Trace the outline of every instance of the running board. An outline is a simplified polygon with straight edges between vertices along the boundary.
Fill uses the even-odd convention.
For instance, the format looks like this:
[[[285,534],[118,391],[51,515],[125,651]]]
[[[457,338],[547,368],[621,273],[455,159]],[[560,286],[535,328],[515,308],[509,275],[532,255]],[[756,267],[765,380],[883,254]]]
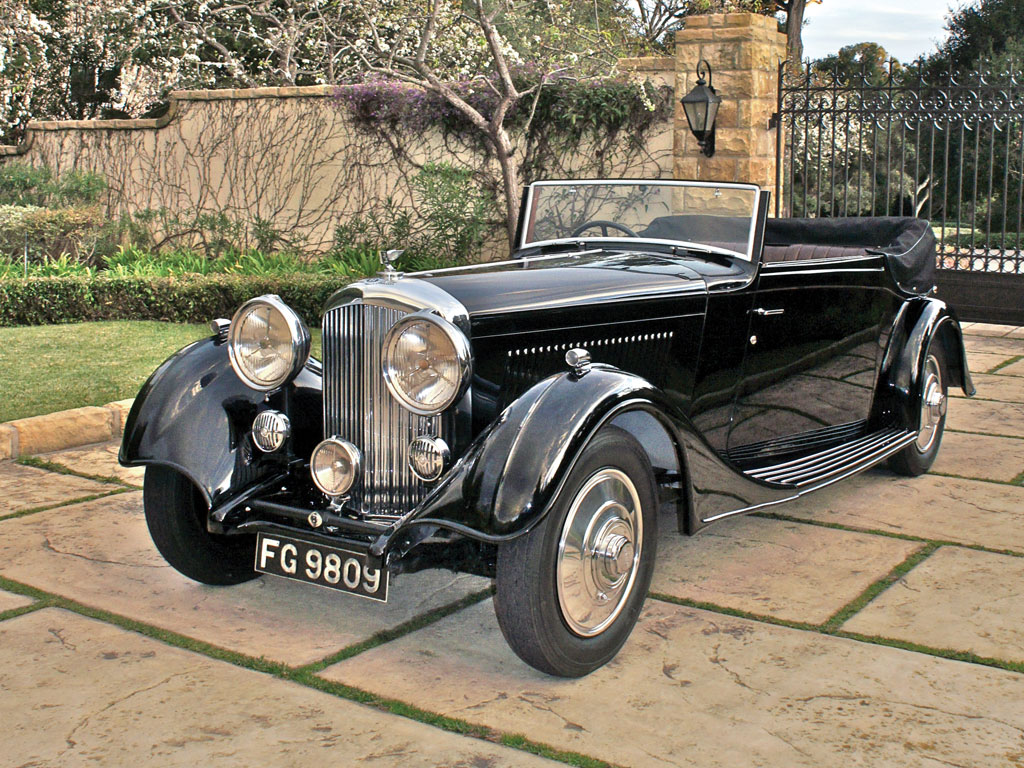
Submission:
[[[753,479],[801,488],[813,485],[820,485],[855,473],[872,466],[911,443],[918,437],[916,432],[893,428],[873,433],[852,442],[843,444],[808,456],[774,465],[748,470],[744,474]]]

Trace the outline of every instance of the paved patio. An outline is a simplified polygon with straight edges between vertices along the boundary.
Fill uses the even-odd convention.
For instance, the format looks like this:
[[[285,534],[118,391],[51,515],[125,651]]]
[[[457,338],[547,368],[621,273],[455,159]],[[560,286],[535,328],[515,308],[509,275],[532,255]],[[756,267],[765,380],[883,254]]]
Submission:
[[[32,464],[0,462],[0,716],[5,724],[3,765],[234,765],[519,766],[561,762],[639,766],[1024,765],[1024,329],[967,324],[965,332],[979,394],[975,400],[952,399],[942,451],[931,475],[907,480],[880,468],[767,514],[721,522],[692,540],[678,536],[665,519],[652,595],[631,639],[613,663],[580,681],[551,679],[522,664],[501,640],[485,579],[432,571],[397,578],[387,607],[269,577],[232,588],[206,588],[177,575],[152,548],[141,512],[140,471],[117,469],[111,444],[44,455]]]

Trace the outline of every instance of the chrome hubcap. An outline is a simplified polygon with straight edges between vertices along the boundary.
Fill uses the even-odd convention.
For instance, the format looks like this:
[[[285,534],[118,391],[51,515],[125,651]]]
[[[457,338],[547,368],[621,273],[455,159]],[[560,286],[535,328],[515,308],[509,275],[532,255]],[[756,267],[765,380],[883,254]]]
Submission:
[[[603,468],[590,477],[574,498],[563,526],[559,546],[556,578],[559,603],[562,615],[569,627],[575,634],[586,637],[597,635],[608,627],[620,613],[632,591],[643,541],[641,506],[636,489],[629,477],[619,470]]]
[[[920,420],[920,428],[916,443],[918,450],[923,453],[929,450],[937,436],[939,425],[945,415],[947,406],[946,396],[943,392],[941,372],[937,359],[930,355],[926,363]]]

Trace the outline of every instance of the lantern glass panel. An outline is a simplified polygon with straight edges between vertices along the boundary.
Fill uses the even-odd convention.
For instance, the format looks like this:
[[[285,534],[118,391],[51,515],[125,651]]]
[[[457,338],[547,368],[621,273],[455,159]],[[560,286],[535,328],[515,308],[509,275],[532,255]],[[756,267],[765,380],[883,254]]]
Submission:
[[[684,108],[691,130],[696,133],[703,133],[707,124],[708,110],[708,103],[704,101],[689,101],[684,103]]]

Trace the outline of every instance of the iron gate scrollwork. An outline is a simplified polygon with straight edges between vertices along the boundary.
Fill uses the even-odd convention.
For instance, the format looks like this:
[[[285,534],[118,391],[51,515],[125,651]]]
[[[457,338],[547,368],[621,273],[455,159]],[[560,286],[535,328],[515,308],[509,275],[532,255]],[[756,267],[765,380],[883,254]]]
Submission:
[[[775,214],[793,216],[864,216],[915,215],[931,220],[939,245],[939,292],[967,320],[1024,323],[1024,72],[981,70],[965,75],[927,73],[925,66],[901,66],[891,60],[884,71],[849,73],[817,71],[808,66],[796,74],[783,62],[779,69]]]

